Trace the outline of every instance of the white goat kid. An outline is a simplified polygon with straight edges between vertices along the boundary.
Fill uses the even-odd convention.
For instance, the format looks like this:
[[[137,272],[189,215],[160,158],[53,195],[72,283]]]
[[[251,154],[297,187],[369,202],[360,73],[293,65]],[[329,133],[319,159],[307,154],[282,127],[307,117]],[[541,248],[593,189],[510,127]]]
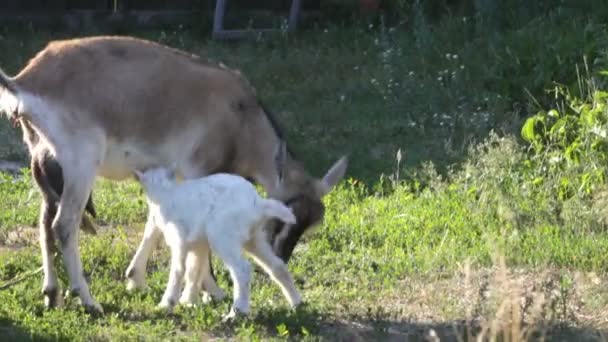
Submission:
[[[302,301],[285,263],[275,255],[264,231],[264,227],[270,219],[276,218],[288,224],[296,224],[296,219],[290,208],[275,200],[262,198],[251,183],[239,176],[228,174],[218,174],[177,183],[172,172],[164,168],[154,168],[145,172],[135,171],[136,177],[143,186],[146,192],[152,220],[162,232],[171,251],[171,268],[167,287],[159,306],[170,310],[176,303],[182,279],[185,272],[186,284],[179,301],[183,304],[194,302],[200,290],[199,286],[206,281],[200,278],[209,273],[201,272],[201,268],[208,264],[207,260],[209,247],[222,260],[228,269],[233,280],[233,307],[227,318],[233,317],[238,313],[249,313],[249,285],[251,274],[250,265],[244,257],[242,251],[247,252],[271,277],[279,286],[290,304],[295,307]],[[186,262],[186,258],[189,253],[194,254],[196,262]],[[215,291],[222,291],[216,287]]]

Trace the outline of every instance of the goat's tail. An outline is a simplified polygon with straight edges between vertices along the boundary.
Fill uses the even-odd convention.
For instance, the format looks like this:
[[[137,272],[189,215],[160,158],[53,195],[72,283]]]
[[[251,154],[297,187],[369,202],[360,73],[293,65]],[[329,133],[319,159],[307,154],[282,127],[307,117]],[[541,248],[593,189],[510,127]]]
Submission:
[[[297,220],[291,209],[281,202],[273,199],[262,199],[261,206],[263,214],[269,217],[276,218],[288,224],[295,224]]]
[[[18,94],[18,89],[17,85],[10,77],[6,75],[2,69],[0,69],[0,87],[5,89],[7,90],[14,95]]]

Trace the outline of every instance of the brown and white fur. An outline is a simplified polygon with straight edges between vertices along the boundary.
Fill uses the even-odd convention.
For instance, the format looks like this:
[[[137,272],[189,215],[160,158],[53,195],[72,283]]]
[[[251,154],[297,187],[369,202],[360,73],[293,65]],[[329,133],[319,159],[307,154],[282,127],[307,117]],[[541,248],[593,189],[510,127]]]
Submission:
[[[260,104],[253,89],[239,73],[180,51],[144,40],[124,37],[92,37],[52,42],[41,51],[13,78],[0,73],[0,110],[12,119],[30,123],[40,140],[62,168],[64,183],[57,213],[51,226],[59,240],[72,294],[78,295],[85,306],[92,311],[101,312],[102,308],[91,295],[83,271],[78,246],[78,226],[96,176],[119,180],[129,177],[135,168],[145,170],[152,167],[175,165],[182,178],[189,179],[219,172],[235,173],[261,184],[271,197],[283,201],[298,197],[317,203],[343,177],[347,164],[345,156],[335,163],[322,180],[314,178],[290,155],[280,161],[283,166],[278,172],[274,160],[282,139],[269,114]],[[149,254],[159,239],[159,234],[147,228],[154,224],[147,222],[144,237],[146,248],[133,259],[130,273],[146,271],[136,269],[145,266]],[[45,261],[43,291],[47,297],[58,295],[58,282],[52,263]],[[55,298],[47,298],[47,303],[56,303]],[[44,256],[48,246],[41,244]]]
[[[54,244],[54,239],[51,228],[52,220],[55,216],[63,189],[63,172],[61,167],[57,161],[51,154],[46,145],[40,144],[35,132],[28,122],[24,122],[23,132],[25,132],[26,139],[31,156],[30,168],[33,178],[40,190],[43,199],[42,203],[40,220],[48,237],[48,242]],[[93,235],[97,233],[94,223],[84,214],[81,226],[82,230]],[[91,192],[84,209],[95,219],[97,215],[94,205]]]

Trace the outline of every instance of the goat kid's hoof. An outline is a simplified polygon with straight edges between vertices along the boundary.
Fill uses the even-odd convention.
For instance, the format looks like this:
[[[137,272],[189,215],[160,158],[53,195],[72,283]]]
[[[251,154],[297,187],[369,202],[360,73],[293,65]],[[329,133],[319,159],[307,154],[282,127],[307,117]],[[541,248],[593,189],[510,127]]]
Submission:
[[[247,312],[232,307],[229,313],[223,317],[222,322],[224,323],[228,323],[233,322],[240,318],[243,318],[247,316]]]
[[[141,291],[145,291],[147,288],[147,286],[145,282],[133,280],[134,279],[128,279],[127,282],[126,288],[128,292],[132,292],[137,290]]]
[[[136,290],[146,290],[147,286],[146,282],[144,277],[140,276],[138,276],[134,269],[129,268],[125,273],[125,276],[127,280],[127,284],[126,287],[129,292]]]
[[[203,304],[207,305],[212,303],[213,302],[213,298],[212,297],[209,293],[205,292],[204,292],[201,299]]]
[[[43,289],[42,292],[44,296],[44,303],[47,308],[55,308],[63,306],[64,302],[64,298],[60,295],[60,291],[57,287],[52,289]]]

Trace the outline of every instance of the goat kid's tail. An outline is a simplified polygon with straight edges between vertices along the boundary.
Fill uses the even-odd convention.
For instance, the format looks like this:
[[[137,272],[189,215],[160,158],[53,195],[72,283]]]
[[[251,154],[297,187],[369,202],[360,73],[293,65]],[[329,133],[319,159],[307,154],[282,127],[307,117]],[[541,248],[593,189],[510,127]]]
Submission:
[[[276,218],[288,224],[295,224],[297,220],[291,209],[285,205],[281,202],[273,199],[262,199],[261,205],[263,214],[269,217]]]

